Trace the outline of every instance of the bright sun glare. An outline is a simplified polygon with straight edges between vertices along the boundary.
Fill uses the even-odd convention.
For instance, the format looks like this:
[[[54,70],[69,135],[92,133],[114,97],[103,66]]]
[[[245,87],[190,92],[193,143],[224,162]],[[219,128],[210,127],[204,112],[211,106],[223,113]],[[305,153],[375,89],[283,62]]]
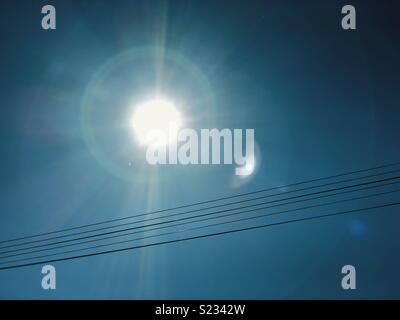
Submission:
[[[136,135],[140,145],[146,145],[153,142],[153,138],[148,134],[155,130],[162,132],[165,137],[169,137],[164,141],[157,140],[157,143],[164,144],[169,144],[176,140],[178,132],[182,125],[182,119],[180,113],[172,102],[160,99],[154,99],[139,105],[135,111],[132,120],[132,124]]]

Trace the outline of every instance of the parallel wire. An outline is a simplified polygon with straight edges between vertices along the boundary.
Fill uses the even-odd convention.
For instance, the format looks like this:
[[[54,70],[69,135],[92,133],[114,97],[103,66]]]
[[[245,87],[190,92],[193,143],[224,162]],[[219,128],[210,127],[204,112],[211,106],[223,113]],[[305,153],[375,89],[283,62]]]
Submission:
[[[392,173],[400,171],[400,169],[372,175],[333,182],[321,185],[304,188],[261,197],[239,201],[222,205],[214,206],[173,214],[166,216],[141,220],[109,227],[105,227],[71,234],[58,236],[49,238],[26,242],[0,247],[0,250],[3,249],[22,246],[42,242],[74,236],[78,236],[84,234],[116,228],[134,224],[168,218],[201,211],[212,209],[217,207],[233,205],[256,200],[297,192],[333,185],[362,179],[366,179],[378,176]],[[394,177],[347,186],[310,193],[287,198],[270,201],[265,203],[272,203],[319,194],[339,190],[365,185],[392,180],[400,178],[400,176],[396,176]],[[70,241],[74,241],[98,236],[110,234],[127,231],[140,228],[162,224],[165,224],[182,220],[192,219],[198,217],[207,216],[218,213],[218,211],[216,212],[208,213],[200,215],[167,221],[165,221],[137,227],[120,230],[109,231],[102,234],[93,235],[85,237],[70,239]],[[0,252],[1,255],[6,252]],[[241,208],[247,208],[246,207],[239,207]]]
[[[35,253],[46,251],[59,249],[67,247],[74,246],[122,237],[129,236],[140,233],[153,231],[195,223],[218,219],[250,212],[277,207],[284,206],[306,201],[312,201],[328,197],[349,193],[368,190],[374,188],[378,188],[399,183],[400,181],[393,182],[381,185],[362,188],[315,197],[307,199],[298,200],[280,204],[244,211],[205,218],[198,220],[170,225],[144,230],[100,238],[96,239],[77,242],[71,244],[48,248],[24,252],[23,253],[1,256],[0,259],[2,259]],[[41,248],[75,241],[85,239],[101,236],[105,234],[99,234],[101,235],[83,237],[76,239],[71,239],[48,244],[40,245],[1,252],[0,254],[14,253],[27,250]],[[390,191],[349,199],[340,200],[333,202],[322,204],[317,206],[316,207],[350,201],[351,200],[355,200],[382,195],[389,194],[400,191],[400,190]],[[269,202],[265,202],[249,206],[229,209],[218,211],[212,214],[227,212],[267,204]],[[315,206],[297,209],[280,212],[283,213],[311,208],[315,207]],[[136,228],[131,228],[120,231],[122,232],[129,231]],[[113,245],[117,243],[111,243],[109,245]],[[147,226],[143,226],[145,229]],[[89,249],[85,248],[84,250]]]
[[[281,188],[286,188],[319,181],[345,176],[380,169],[396,166],[400,164],[400,162],[393,163],[350,172],[338,174],[306,181],[299,182],[277,187],[263,189],[256,191],[245,193],[209,200],[203,201],[175,207],[129,216],[120,218],[107,220],[99,222],[74,227],[61,229],[54,231],[48,232],[27,236],[20,237],[12,239],[4,240],[0,241],[0,244],[6,243],[13,242],[26,239],[30,239],[47,235],[70,231],[114,222],[121,221],[138,217],[143,216],[147,216],[170,211],[177,210],[194,206],[210,203],[231,199],[235,198],[269,191],[278,190]]]
[[[34,262],[15,265],[10,266],[0,267],[0,270],[7,270],[30,266],[73,260],[119,252],[136,250],[142,248],[146,248],[168,244],[178,243],[198,239],[214,237],[246,231],[254,230],[298,222],[308,221],[331,217],[352,213],[361,212],[382,208],[385,208],[399,205],[400,202],[395,202],[374,206],[351,210],[341,211],[317,216],[307,217],[285,221],[248,227],[223,231],[178,239],[164,241],[134,246],[116,249],[98,252],[75,256],[47,260],[43,260]]]
[[[304,194],[282,199],[279,199],[251,205],[228,209],[211,212],[203,214],[165,221],[139,226],[127,228],[120,230],[115,230],[87,236],[70,239],[52,243],[46,244],[41,245],[46,246],[81,240],[86,239],[93,238],[106,235],[119,233],[132,230],[141,229],[152,226],[163,225],[170,223],[188,220],[201,217],[210,216],[220,213],[230,211],[239,210],[261,205],[274,203],[289,200],[295,199],[327,193],[334,191],[343,190],[360,186],[368,185],[380,182],[388,181],[400,178],[400,176],[366,182],[358,184],[325,190],[320,191],[307,194]],[[36,240],[25,244],[36,243],[46,241],[44,240]],[[54,237],[46,240],[51,240],[63,238],[67,236],[60,236],[58,237]],[[16,249],[12,250],[6,251],[1,251],[0,254],[3,254],[12,252]],[[27,250],[35,248],[31,246],[31,247],[22,248]],[[88,232],[86,232],[75,234],[79,236]],[[5,248],[19,246],[17,245],[13,246],[9,246],[1,248],[1,249]],[[143,222],[147,222],[146,220]]]
[[[64,254],[96,249],[103,247],[107,247],[119,244],[127,243],[158,237],[177,234],[185,232],[197,230],[234,223],[278,215],[286,213],[310,209],[335,204],[358,200],[400,192],[400,188],[395,190],[389,191],[346,199],[315,205],[292,209],[244,218],[200,226],[154,235],[116,242],[84,248],[71,250],[57,253],[7,261],[0,264],[1,265],[23,261],[45,258]],[[236,213],[210,218],[189,222],[173,225],[177,226],[212,220],[224,217],[236,215],[263,210],[272,207],[262,207],[254,209],[247,210]],[[69,246],[77,245],[79,244],[71,244],[69,245],[61,246],[54,248],[50,248],[1,257],[0,260],[7,258],[23,255],[58,249]],[[94,240],[88,241],[85,243],[98,241],[98,239]],[[126,234],[123,236],[129,236],[136,233]],[[108,237],[111,238],[115,238],[118,236]]]

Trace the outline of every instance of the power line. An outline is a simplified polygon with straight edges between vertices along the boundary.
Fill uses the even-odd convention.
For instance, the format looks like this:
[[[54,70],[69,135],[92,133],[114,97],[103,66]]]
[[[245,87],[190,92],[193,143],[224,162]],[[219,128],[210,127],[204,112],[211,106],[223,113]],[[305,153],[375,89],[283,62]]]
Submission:
[[[12,242],[21,240],[34,238],[42,236],[47,235],[70,231],[93,226],[131,219],[136,217],[153,215],[159,213],[182,209],[194,206],[210,203],[221,201],[244,196],[270,191],[277,190],[281,188],[286,188],[309,183],[326,180],[330,179],[364,172],[386,168],[396,166],[400,164],[400,162],[393,163],[350,172],[338,174],[320,178],[290,184],[282,186],[275,187],[263,189],[251,192],[245,193],[209,200],[188,204],[155,211],[125,217],[98,222],[74,227],[61,229],[54,231],[42,233],[34,235],[20,237],[12,239],[4,240],[0,241],[0,244]]]
[[[210,207],[206,208],[202,208],[197,210],[188,211],[174,214],[163,217],[154,218],[131,222],[109,227],[105,227],[66,235],[62,235],[54,237],[16,244],[0,247],[0,250],[3,249],[26,245],[58,239],[85,234],[93,232],[107,230],[112,228],[121,227],[134,224],[168,218],[175,216],[178,216],[190,213],[202,211],[213,208],[215,207]],[[365,185],[392,180],[400,178],[399,176],[389,178],[347,186],[310,193],[283,199],[279,199],[263,203],[273,203],[290,199],[299,198],[339,190]],[[247,200],[248,201],[257,200],[264,198],[296,192],[323,187],[335,184],[357,180],[364,179],[396,172],[400,170],[396,170],[388,172],[356,178],[349,179],[327,184],[300,189],[280,193],[280,194],[271,195]],[[151,226],[179,221],[180,219],[175,219],[173,220],[165,221],[126,229],[110,231],[99,235],[111,234]],[[218,212],[208,213],[191,217],[181,218],[183,220],[192,219],[196,217],[207,216],[217,213]],[[92,235],[90,236],[69,240],[71,241],[100,236],[98,235]],[[227,206],[245,202],[243,201],[237,201],[239,202],[229,203],[222,206]],[[239,207],[243,209],[247,207]],[[5,252],[0,252],[1,254]]]
[[[119,230],[110,231],[98,234],[81,237],[76,238],[43,245],[41,246],[45,246],[63,243],[92,238],[100,236],[112,234],[144,228],[147,227],[160,225],[187,220],[193,219],[195,218],[209,216],[224,212],[238,210],[261,205],[274,203],[287,200],[302,198],[307,196],[311,196],[326,193],[328,192],[342,190],[371,184],[379,182],[383,182],[392,180],[400,178],[400,177],[393,177],[389,178],[373,181],[347,186],[310,193],[277,200],[269,201],[257,204],[222,210],[207,213],[188,217],[160,222],[149,224],[142,226],[132,227]],[[68,236],[59,236],[51,238],[40,240],[32,241],[24,244],[28,244],[36,243],[51,240],[63,238]],[[15,250],[4,251],[0,252],[0,254],[3,254],[16,251]],[[9,247],[21,246],[22,244],[10,246],[0,248],[1,249]],[[89,232],[83,232],[79,233],[73,235],[78,235],[78,236]],[[97,229],[91,232],[98,231],[104,229],[110,229],[108,228]],[[35,247],[29,247],[27,248],[22,248],[26,250],[34,248]]]
[[[51,263],[71,260],[113,253],[157,246],[161,245],[170,244],[199,239],[219,236],[264,228],[298,222],[307,221],[342,215],[346,214],[371,210],[399,205],[400,202],[396,202],[387,204],[351,210],[337,212],[323,215],[301,218],[292,220],[273,223],[249,227],[218,232],[195,236],[147,244],[129,247],[110,250],[82,255],[40,261],[4,267],[0,267],[0,271],[30,266],[46,264]]]
[[[251,210],[241,211],[236,213],[226,214],[210,218],[205,218],[198,220],[181,223],[154,228],[147,230],[143,230],[101,238],[87,241],[83,241],[65,245],[32,251],[0,257],[2,259],[22,255],[45,251],[54,250],[66,247],[80,245],[93,242],[114,239],[119,237],[130,236],[139,233],[159,230],[161,229],[184,225],[192,223],[202,222],[241,214],[255,211],[293,204],[306,201],[311,201],[324,198],[349,193],[368,190],[374,188],[378,188],[399,183],[400,181],[397,181],[381,185],[366,187],[348,191],[341,192],[305,199],[259,208]],[[2,254],[12,253],[51,246],[95,237],[99,237],[107,234],[99,234],[90,236],[66,240],[53,243],[40,245],[0,252]],[[301,210],[348,201],[361,199],[376,196],[388,194],[400,191],[400,190],[393,190],[395,191],[384,192],[350,199],[346,199],[314,206],[284,211],[278,213],[284,213]],[[240,209],[263,205],[267,203],[260,203],[255,205],[218,211],[215,213],[223,213]],[[120,231],[121,232],[130,231],[132,228],[131,228]],[[194,218],[199,216],[195,216]],[[112,243],[111,245],[116,243]]]
[[[8,261],[1,263],[0,264],[1,265],[18,262],[66,254],[69,253],[78,252],[116,245],[118,244],[129,243],[136,241],[157,237],[177,234],[185,232],[218,226],[239,222],[247,221],[267,217],[274,216],[286,213],[298,211],[320,207],[335,204],[358,200],[368,198],[399,192],[400,189],[390,191],[341,200],[315,205],[298,208],[271,213],[250,217],[210,224],[204,226],[194,227],[176,231],[169,232],[127,240],[89,247],[87,248],[76,249],[63,252],[39,256]],[[0,260],[12,257],[46,251],[60,249],[66,247],[98,241],[98,239],[85,242],[44,249],[1,257]],[[271,207],[263,207],[254,209],[242,211],[237,213],[233,213],[217,217],[204,219],[195,221],[177,224],[173,226],[177,226],[200,222],[207,221],[214,219],[262,210],[266,209]],[[135,232],[130,234],[126,234],[123,236],[129,236],[139,232]],[[119,236],[108,237],[110,240]]]

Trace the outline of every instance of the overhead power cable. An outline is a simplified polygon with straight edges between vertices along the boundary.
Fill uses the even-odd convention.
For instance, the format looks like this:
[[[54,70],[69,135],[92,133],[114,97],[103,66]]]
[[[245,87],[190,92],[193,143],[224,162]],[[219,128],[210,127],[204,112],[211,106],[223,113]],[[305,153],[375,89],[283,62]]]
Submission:
[[[388,164],[355,171],[338,174],[314,179],[290,184],[282,186],[275,187],[263,189],[251,192],[245,193],[209,200],[188,204],[150,212],[139,214],[129,216],[120,218],[107,220],[83,225],[74,227],[61,229],[54,231],[46,232],[38,234],[26,236],[5,240],[0,241],[0,244],[8,243],[26,239],[30,239],[47,235],[55,234],[89,227],[110,223],[121,221],[138,217],[152,215],[165,212],[177,210],[194,206],[226,200],[265,192],[269,191],[278,190],[281,188],[287,188],[304,184],[310,183],[341,177],[355,174],[365,172],[386,168],[397,166],[400,162],[396,162],[394,163]]]
[[[84,231],[76,233],[63,235],[37,240],[9,245],[0,247],[0,250],[20,246],[26,245],[58,239],[100,231],[107,230],[111,228],[121,227],[134,224],[168,218],[172,217],[205,210],[205,208],[199,208],[201,209],[172,214],[162,217],[147,219],[126,223],[115,226],[99,228],[97,229]],[[400,176],[393,177],[361,183],[358,184],[325,190],[307,194],[300,195],[289,198],[270,201],[267,203],[273,203],[289,199],[300,198],[307,196],[325,193],[338,190],[346,189],[359,186],[388,181],[400,178]],[[382,173],[361,177],[344,180],[327,184],[289,191],[274,195],[269,195],[255,199],[250,199],[247,201],[254,200],[258,200],[262,198],[268,198],[268,197],[280,195],[312,189],[324,187],[331,185],[363,179],[374,177],[400,171],[400,169]],[[137,227],[121,230],[110,231],[103,234],[110,234],[135,229],[141,228],[144,226],[139,226]],[[147,226],[151,226],[179,221],[179,219],[175,219],[173,220],[166,221],[145,225]],[[212,215],[216,213],[205,213],[207,214],[197,215],[197,217]],[[223,206],[241,203],[243,202],[241,201],[232,203]],[[187,217],[185,218],[180,218],[183,220],[195,218],[193,217]],[[87,236],[90,237],[94,237],[97,235]],[[210,207],[206,209],[211,209],[214,207]],[[245,206],[240,208],[246,208]]]
[[[103,247],[107,247],[119,244],[130,243],[134,241],[138,241],[152,238],[170,235],[207,228],[240,222],[272,216],[309,209],[352,201],[384,195],[400,192],[400,188],[395,190],[389,191],[346,199],[339,200],[331,202],[308,206],[276,212],[266,214],[243,218],[227,221],[195,227],[178,230],[155,235],[145,236],[128,240],[121,241],[84,248],[72,250],[40,256],[25,258],[3,262],[1,265],[23,261],[32,260],[40,258],[43,258],[77,252],[96,249]],[[213,219],[218,219],[222,217],[232,216],[252,212],[264,210],[271,207],[263,207],[254,209],[247,210],[236,213],[227,214],[222,216],[198,220],[184,223],[176,224],[174,226],[179,226],[212,220]],[[7,258],[52,250],[63,248],[65,247],[79,245],[99,241],[99,239],[66,245],[53,248],[49,248],[27,252],[1,257],[0,260]],[[124,236],[130,236],[139,232],[134,232],[129,234],[125,234]],[[111,236],[107,239],[112,239],[120,236]],[[157,229],[166,228],[164,227],[157,228]]]
[[[241,232],[254,230],[276,226],[299,222],[308,221],[331,217],[352,213],[361,212],[382,208],[386,208],[396,206],[400,204],[400,202],[395,202],[374,206],[351,210],[341,211],[317,216],[307,217],[285,221],[278,222],[260,225],[217,232],[183,238],[170,240],[122,248],[98,252],[81,255],[72,256],[48,260],[44,260],[8,266],[0,267],[0,270],[7,270],[30,266],[47,264],[52,263],[85,258],[113,253],[135,250],[137,249],[177,243],[198,239],[214,237],[230,234]]]
[[[251,210],[242,211],[233,213],[204,218],[199,220],[187,221],[189,219],[181,219],[173,220],[172,222],[186,221],[186,222],[169,225],[163,225],[159,227],[144,230],[143,229],[153,225],[148,225],[140,227],[129,228],[100,234],[71,239],[45,244],[11,250],[0,252],[0,255],[12,253],[12,255],[0,256],[0,259],[16,256],[52,250],[72,246],[79,245],[121,237],[129,236],[135,234],[154,231],[172,227],[213,220],[259,210],[289,205],[306,201],[312,201],[329,197],[350,193],[361,191],[365,191],[374,188],[378,188],[399,183],[400,181],[396,181],[390,183],[339,192],[316,197],[298,200],[285,203],[262,207]],[[321,206],[328,205],[355,200],[398,192],[400,190],[395,190],[359,197],[335,201],[318,205],[316,207]],[[239,210],[268,204],[271,202],[265,202],[252,205],[222,210],[210,213],[209,215],[211,215]],[[31,251],[25,251],[28,250],[52,246],[66,243],[70,243],[66,245]],[[97,238],[106,235],[135,230],[140,229],[137,231],[105,237]],[[312,208],[316,206],[312,206],[308,207],[283,211],[283,213]],[[95,238],[97,239],[76,242],[76,241]],[[192,218],[197,218],[204,215],[190,217]],[[24,251],[26,252],[16,254],[14,253]]]

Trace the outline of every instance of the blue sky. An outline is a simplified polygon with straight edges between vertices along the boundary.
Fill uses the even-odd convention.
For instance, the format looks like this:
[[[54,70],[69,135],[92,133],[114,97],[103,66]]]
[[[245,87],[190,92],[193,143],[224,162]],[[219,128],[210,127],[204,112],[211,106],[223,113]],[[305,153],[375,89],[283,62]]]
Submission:
[[[400,62],[398,7],[394,1],[352,1],[357,10],[357,31],[343,31],[340,26],[342,1],[110,1],[58,1],[51,1],[57,10],[57,30],[45,31],[40,28],[42,1],[3,1],[0,5],[1,65],[0,170],[0,234],[2,240],[136,214],[361,169],[398,161],[399,78]],[[0,271],[0,298],[92,299],[191,299],[394,298],[399,298],[400,264],[397,207],[374,212],[292,224],[254,231],[57,263],[57,290],[45,292],[41,287],[41,266]],[[152,95],[157,90],[180,103],[193,128],[254,128],[259,160],[257,170],[251,178],[238,183],[233,166],[170,166],[150,168],[142,161],[143,151],[135,146],[131,131],[124,126],[132,105]],[[358,289],[351,292],[340,289],[341,266],[352,263],[357,269]],[[320,214],[351,207],[347,205],[312,211]],[[160,51],[164,57],[162,78],[157,75]],[[351,206],[365,206],[376,203],[372,198]],[[397,193],[383,200],[398,200]]]

